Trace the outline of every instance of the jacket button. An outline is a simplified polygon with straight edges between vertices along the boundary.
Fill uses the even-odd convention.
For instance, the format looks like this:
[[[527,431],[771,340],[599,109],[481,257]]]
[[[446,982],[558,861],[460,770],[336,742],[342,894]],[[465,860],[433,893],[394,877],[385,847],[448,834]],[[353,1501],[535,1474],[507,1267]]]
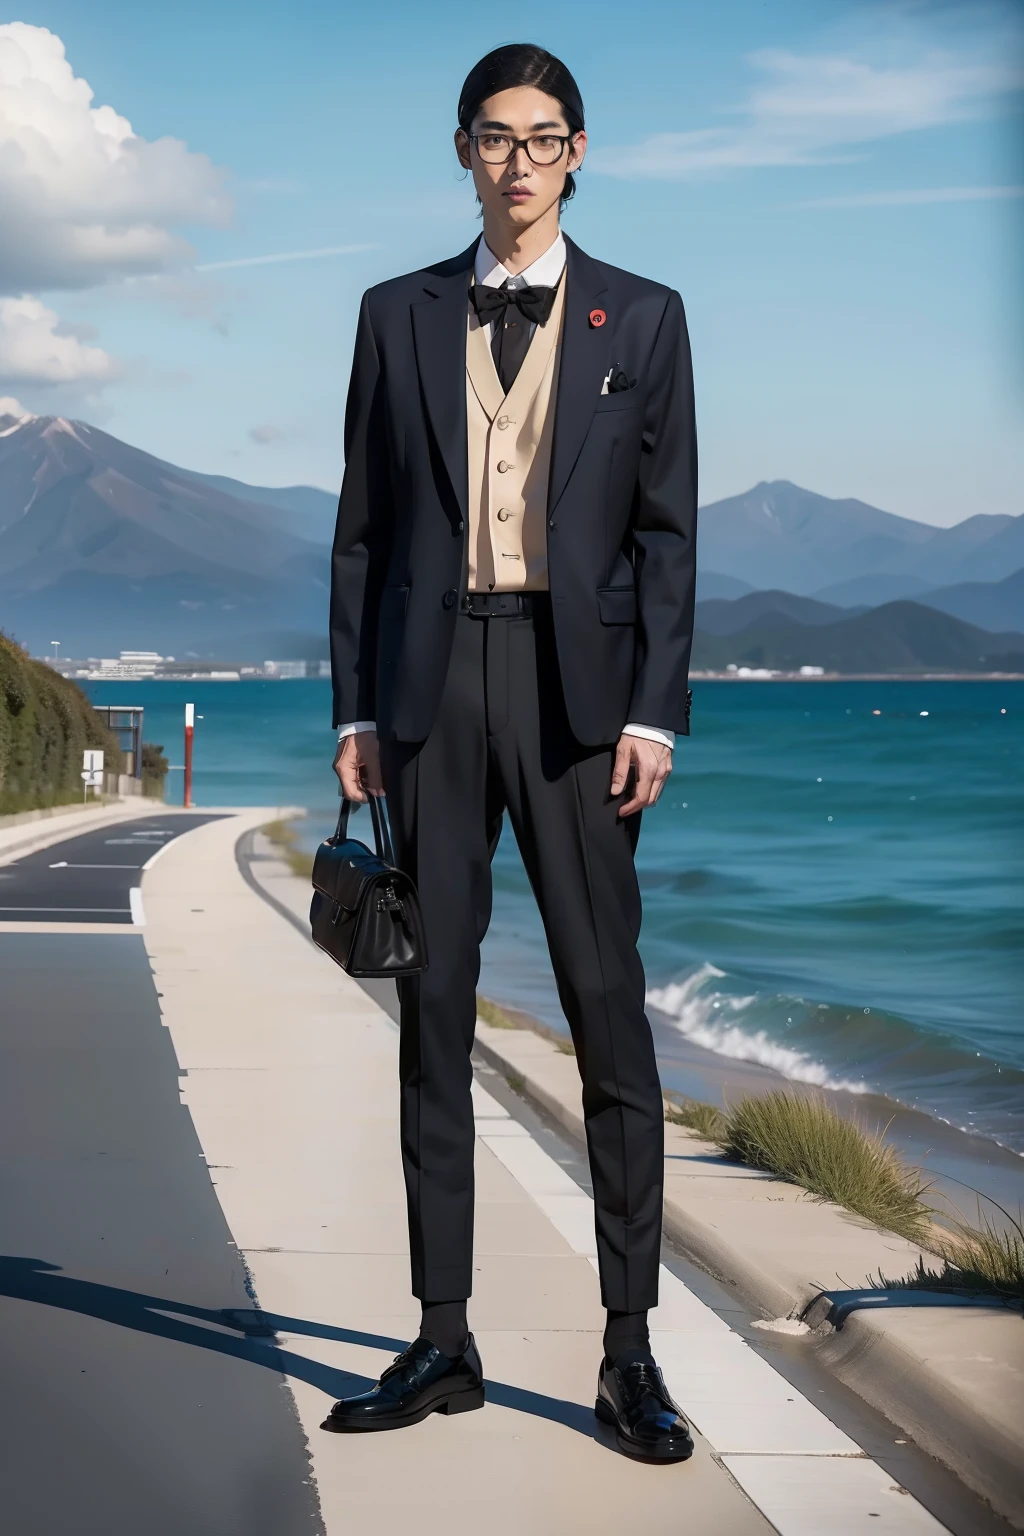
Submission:
[[[549,521],[549,528],[554,529],[557,527],[556,519],[552,518]]]
[[[465,524],[463,520],[459,520],[456,525],[456,533],[463,533],[465,529]]]
[[[450,589],[444,593],[442,600],[443,607],[448,610],[454,607],[458,599],[457,590]]]

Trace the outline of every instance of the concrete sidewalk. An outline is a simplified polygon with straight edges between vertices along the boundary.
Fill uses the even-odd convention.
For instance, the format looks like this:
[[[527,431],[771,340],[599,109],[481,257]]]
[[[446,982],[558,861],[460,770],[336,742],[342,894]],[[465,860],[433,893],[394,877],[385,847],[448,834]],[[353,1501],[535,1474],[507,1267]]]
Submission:
[[[495,1099],[477,1087],[477,1263],[471,1317],[489,1377],[486,1410],[449,1420],[438,1415],[402,1433],[349,1438],[326,1435],[318,1427],[333,1397],[367,1383],[414,1334],[419,1311],[409,1295],[404,1198],[398,1147],[395,1027],[372,1001],[246,885],[234,862],[234,841],[258,819],[244,815],[191,832],[145,876],[146,941],[166,1023],[184,1074],[182,1086],[229,1227],[278,1343],[269,1353],[284,1370],[306,1432],[325,1525],[330,1534],[374,1525],[380,1531],[468,1533],[483,1525],[495,1536],[631,1529],[723,1536],[778,1530],[785,1536],[851,1536],[861,1532],[938,1533],[944,1528],[672,1274],[663,1269],[662,1304],[652,1318],[657,1350],[672,1388],[698,1430],[696,1455],[684,1465],[649,1468],[618,1455],[591,1411],[602,1327],[589,1196]]]

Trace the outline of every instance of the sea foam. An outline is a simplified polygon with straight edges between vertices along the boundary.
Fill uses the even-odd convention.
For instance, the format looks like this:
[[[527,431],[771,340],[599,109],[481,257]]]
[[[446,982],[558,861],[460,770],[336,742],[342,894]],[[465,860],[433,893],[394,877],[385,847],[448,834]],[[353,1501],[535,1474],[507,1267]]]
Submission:
[[[713,1052],[732,1059],[753,1062],[769,1067],[789,1079],[833,1090],[862,1094],[871,1091],[865,1082],[834,1077],[826,1066],[802,1051],[774,1041],[763,1028],[751,1030],[743,1027],[743,1019],[766,1000],[756,995],[736,995],[714,985],[727,974],[709,963],[703,963],[684,980],[648,990],[647,1002],[664,1015],[685,1038]]]

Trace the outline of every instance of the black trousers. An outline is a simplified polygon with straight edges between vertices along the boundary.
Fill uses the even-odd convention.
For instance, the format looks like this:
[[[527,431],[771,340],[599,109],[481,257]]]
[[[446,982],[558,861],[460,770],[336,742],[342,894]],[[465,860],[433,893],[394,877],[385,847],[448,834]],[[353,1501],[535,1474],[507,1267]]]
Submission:
[[[633,1312],[656,1305],[663,1193],[663,1105],[650,1028],[644,1012],[645,980],[636,946],[642,913],[634,862],[640,817],[620,819],[609,791],[614,747],[584,748],[570,734],[562,701],[549,608],[540,603],[534,616],[478,618],[461,613],[439,715],[426,743],[384,745],[383,771],[398,859],[419,883],[430,963],[423,975],[401,982],[401,1137],[408,1201],[413,1292],[420,1300],[457,1300],[471,1295],[475,1134],[470,1087],[480,947],[491,917],[491,858],[507,811],[542,915],[558,991],[576,1049],[594,1193],[602,1298],[608,1308]]]

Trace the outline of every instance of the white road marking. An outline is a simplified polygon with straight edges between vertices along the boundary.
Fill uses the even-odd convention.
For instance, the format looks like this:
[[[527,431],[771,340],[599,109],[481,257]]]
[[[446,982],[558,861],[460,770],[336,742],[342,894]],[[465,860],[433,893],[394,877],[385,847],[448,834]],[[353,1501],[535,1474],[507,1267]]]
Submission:
[[[130,837],[109,839],[104,840],[107,846],[116,846],[127,845],[149,847],[153,847],[153,839],[158,837],[167,840],[172,839],[179,834],[172,832],[156,832],[149,834],[137,834]]]
[[[122,870],[136,870],[141,867],[136,865],[68,863],[67,860],[48,865],[50,869],[70,868],[75,869],[99,869]]]
[[[652,1346],[674,1396],[755,1504],[782,1536],[887,1536],[937,1536],[946,1529],[837,1426],[756,1352],[664,1265],[659,1276],[660,1305],[651,1313]],[[476,1081],[473,1088],[477,1134],[539,1206],[575,1252],[587,1257],[596,1270],[593,1203],[568,1174]]]
[[[145,918],[142,900],[141,887],[132,887],[129,892],[130,908],[133,926],[145,926]]]

